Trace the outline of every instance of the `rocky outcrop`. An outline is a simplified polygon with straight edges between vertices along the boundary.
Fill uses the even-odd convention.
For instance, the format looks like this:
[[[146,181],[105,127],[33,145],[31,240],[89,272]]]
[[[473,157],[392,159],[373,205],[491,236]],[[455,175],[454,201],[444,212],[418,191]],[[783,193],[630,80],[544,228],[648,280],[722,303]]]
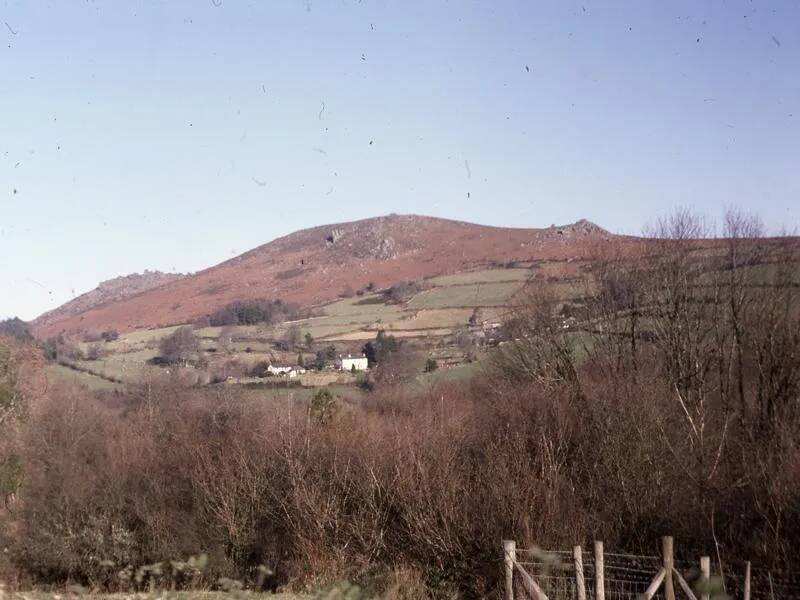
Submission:
[[[188,276],[187,274],[173,274],[156,271],[145,270],[142,274],[135,273],[110,279],[102,282],[94,289],[81,295],[53,310],[43,314],[35,320],[35,324],[43,324],[67,315],[76,315],[107,303],[126,299],[135,295],[184,278]]]

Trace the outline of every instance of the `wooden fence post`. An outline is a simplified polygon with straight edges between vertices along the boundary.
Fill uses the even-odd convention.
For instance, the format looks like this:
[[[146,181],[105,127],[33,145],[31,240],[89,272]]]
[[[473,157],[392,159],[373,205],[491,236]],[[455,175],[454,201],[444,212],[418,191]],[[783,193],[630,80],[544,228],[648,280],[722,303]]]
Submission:
[[[516,559],[516,543],[512,540],[504,540],[503,543],[505,574],[505,600],[514,600],[513,580],[514,562]]]
[[[744,593],[744,600],[750,600],[751,594],[751,565],[750,561],[747,561],[745,570]]]
[[[662,539],[662,555],[663,565],[665,572],[664,586],[665,600],[675,600],[675,595],[673,575],[674,562],[673,547],[673,538],[670,536],[664,536]]]
[[[699,600],[709,600],[710,596],[709,584],[710,580],[710,557],[706,556],[702,556],[700,559],[700,569],[702,577],[702,592]]]
[[[577,596],[577,600],[586,600],[586,592],[582,556],[582,549],[580,545],[578,545],[573,548],[573,556],[575,573]]]
[[[605,600],[604,577],[604,564],[603,541],[594,541],[595,569],[595,600]]]

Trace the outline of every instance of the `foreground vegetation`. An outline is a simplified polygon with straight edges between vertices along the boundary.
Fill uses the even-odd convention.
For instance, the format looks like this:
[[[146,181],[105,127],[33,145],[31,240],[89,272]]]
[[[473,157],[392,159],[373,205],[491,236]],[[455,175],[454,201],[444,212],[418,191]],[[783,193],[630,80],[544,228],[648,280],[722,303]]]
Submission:
[[[684,213],[661,225],[655,240],[633,252],[606,248],[598,257],[582,298],[567,302],[543,289],[526,296],[506,325],[512,340],[496,350],[482,374],[467,381],[441,379],[426,387],[411,387],[400,378],[384,378],[356,401],[332,394],[289,402],[225,387],[187,387],[180,380],[147,383],[114,393],[63,387],[36,394],[19,392],[19,361],[7,353],[0,377],[2,487],[8,503],[0,518],[3,547],[0,578],[19,585],[72,583],[108,591],[191,585],[219,588],[230,579],[258,589],[314,589],[345,578],[376,592],[401,585],[409,597],[495,594],[500,584],[499,541],[508,537],[524,544],[563,548],[597,538],[619,551],[652,553],[652,542],[665,533],[680,539],[680,551],[714,556],[726,563],[739,559],[796,569],[792,549],[800,539],[800,324],[797,240],[760,240],[757,221],[729,213],[725,241],[702,243],[698,222]],[[120,575],[152,564],[186,557],[207,552],[208,567],[188,580],[150,571],[139,583]]]

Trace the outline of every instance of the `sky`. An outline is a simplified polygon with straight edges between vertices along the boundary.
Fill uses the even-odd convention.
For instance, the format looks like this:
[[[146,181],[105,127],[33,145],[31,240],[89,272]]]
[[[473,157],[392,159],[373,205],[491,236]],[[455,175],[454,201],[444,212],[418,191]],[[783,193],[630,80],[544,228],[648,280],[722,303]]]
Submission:
[[[393,213],[415,213],[501,226],[542,227],[587,218],[614,232],[633,234],[679,205],[715,220],[728,205],[759,214],[769,230],[798,229],[800,219],[800,1],[784,2],[420,0],[286,0],[1,1],[0,19],[0,316],[29,319],[95,287],[99,281],[145,269],[181,272],[198,271],[300,228]]]

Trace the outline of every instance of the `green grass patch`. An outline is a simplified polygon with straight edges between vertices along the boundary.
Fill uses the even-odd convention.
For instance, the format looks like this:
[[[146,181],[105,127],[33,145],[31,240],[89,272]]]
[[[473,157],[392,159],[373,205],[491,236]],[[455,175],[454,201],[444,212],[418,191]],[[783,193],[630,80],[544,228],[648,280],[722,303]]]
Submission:
[[[373,298],[383,299],[380,295],[371,295],[360,298],[356,297],[341,300],[323,307],[325,314],[330,317],[356,317],[360,320],[374,320],[378,318],[385,320],[398,314],[403,312],[404,309],[400,306],[392,304],[388,305],[381,302],[364,302]]]
[[[408,307],[414,309],[468,307],[495,306],[510,305],[512,297],[522,288],[522,282],[504,282],[502,283],[474,284],[432,288],[417,295],[408,302]]]
[[[81,372],[59,364],[51,364],[47,366],[47,375],[55,381],[74,383],[87,387],[90,391],[112,391],[121,387],[120,385],[89,373]]]
[[[482,283],[517,282],[525,282],[532,274],[531,269],[511,268],[498,268],[441,276],[432,278],[426,281],[437,286],[441,286],[464,285]]]

